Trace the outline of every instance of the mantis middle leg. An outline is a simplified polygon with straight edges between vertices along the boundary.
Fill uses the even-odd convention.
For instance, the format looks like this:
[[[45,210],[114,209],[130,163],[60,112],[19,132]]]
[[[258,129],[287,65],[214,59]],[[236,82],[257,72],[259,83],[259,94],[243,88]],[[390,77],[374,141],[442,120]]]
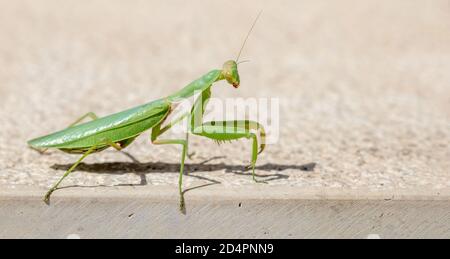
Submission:
[[[180,206],[180,211],[184,211],[185,207],[183,195],[182,184],[183,175],[184,171],[184,167],[187,150],[188,144],[188,133],[186,133],[186,137],[183,139],[158,139],[159,135],[160,136],[174,125],[190,115],[186,113],[179,118],[173,121],[168,125],[163,128],[161,126],[162,122],[157,125],[152,129],[151,138],[152,143],[156,145],[173,145],[173,144],[182,146],[182,150],[180,166],[179,179],[178,186],[179,184]]]

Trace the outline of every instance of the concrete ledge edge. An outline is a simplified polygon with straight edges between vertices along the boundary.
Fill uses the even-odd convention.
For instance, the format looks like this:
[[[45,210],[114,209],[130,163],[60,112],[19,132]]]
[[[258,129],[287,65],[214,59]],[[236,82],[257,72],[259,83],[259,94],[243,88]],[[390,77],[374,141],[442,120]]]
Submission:
[[[450,201],[450,190],[441,190],[419,189],[410,190],[406,189],[394,190],[378,190],[356,189],[328,188],[306,188],[279,186],[262,185],[252,186],[231,187],[223,186],[208,186],[199,188],[193,187],[186,188],[185,198],[192,200],[275,200],[410,200]],[[79,187],[68,187],[55,191],[53,195],[53,199],[64,198],[79,198],[144,199],[167,200],[178,200],[178,189],[174,186],[154,186],[124,187],[97,187],[93,188]],[[27,186],[20,186],[10,187],[0,186],[0,200],[21,199],[41,199],[47,190],[41,187]]]

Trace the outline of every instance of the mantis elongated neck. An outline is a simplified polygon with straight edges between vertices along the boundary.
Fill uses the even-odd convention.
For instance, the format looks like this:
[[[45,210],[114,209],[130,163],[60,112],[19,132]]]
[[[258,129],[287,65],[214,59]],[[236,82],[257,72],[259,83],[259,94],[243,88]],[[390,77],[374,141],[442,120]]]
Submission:
[[[224,80],[224,76],[222,74],[222,70],[213,70],[194,81],[189,84],[174,94],[169,96],[167,99],[171,102],[176,102],[190,97],[197,93],[203,92],[205,90],[209,87],[214,83],[221,80]]]

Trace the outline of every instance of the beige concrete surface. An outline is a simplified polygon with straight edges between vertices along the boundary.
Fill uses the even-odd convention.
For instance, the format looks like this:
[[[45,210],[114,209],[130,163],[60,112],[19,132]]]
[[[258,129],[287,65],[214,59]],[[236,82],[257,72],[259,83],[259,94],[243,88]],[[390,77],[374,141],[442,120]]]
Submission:
[[[40,1],[0,1],[0,149],[0,186],[5,197],[22,200],[24,208],[33,204],[20,195],[30,187],[33,201],[64,173],[77,158],[57,151],[42,155],[27,148],[26,140],[63,128],[88,111],[106,115],[170,94],[211,69],[220,67],[225,60],[234,58],[257,11],[263,8],[264,12],[244,51],[243,58],[252,60],[240,66],[242,86],[237,90],[222,82],[213,88],[213,96],[222,98],[237,97],[280,98],[280,139],[259,157],[257,172],[269,184],[255,187],[248,172],[243,170],[250,157],[250,143],[244,140],[218,146],[210,140],[192,136],[190,149],[197,154],[186,163],[190,176],[185,177],[185,187],[190,188],[213,184],[207,188],[192,189],[187,196],[212,197],[219,203],[223,197],[212,194],[214,190],[241,190],[242,197],[255,197],[254,188],[271,193],[284,188],[295,194],[296,199],[319,193],[324,200],[346,196],[346,200],[394,197],[399,194],[406,200],[440,200],[447,206],[450,181],[450,1],[371,0],[359,1],[221,1],[96,1],[91,2],[44,0]],[[177,175],[180,151],[178,147],[151,145],[145,133],[126,151],[141,163],[133,162],[129,157],[111,150],[87,158],[82,166],[64,182],[64,186],[83,186],[55,191],[55,200],[66,192],[75,192],[72,198],[95,192],[120,189],[120,195],[136,191],[157,192],[159,188],[172,188],[176,196]],[[1,213],[6,213],[13,204],[7,202]],[[448,214],[444,215],[439,222],[449,222]]]

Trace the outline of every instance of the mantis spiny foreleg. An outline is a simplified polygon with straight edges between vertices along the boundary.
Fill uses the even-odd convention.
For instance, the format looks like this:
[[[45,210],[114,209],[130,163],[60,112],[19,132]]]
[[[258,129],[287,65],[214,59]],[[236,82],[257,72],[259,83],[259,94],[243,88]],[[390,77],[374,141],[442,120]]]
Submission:
[[[216,121],[206,122],[192,131],[193,134],[209,138],[218,141],[229,141],[236,140],[242,138],[252,139],[252,154],[251,161],[252,177],[255,182],[261,182],[256,179],[255,168],[256,163],[258,155],[264,150],[265,146],[265,132],[263,127],[259,123],[254,121],[246,120],[240,121],[237,120],[233,121]],[[260,148],[258,152],[258,138],[256,132],[259,132],[260,136]]]
[[[241,138],[253,139],[251,164],[252,172],[252,176],[255,182],[259,182],[255,176],[255,166],[258,154],[259,154],[265,149],[265,132],[263,126],[257,122],[248,120],[222,121],[215,121],[203,123],[203,118],[207,104],[211,96],[211,92],[210,87],[201,92],[201,96],[196,101],[192,109],[191,114],[192,114],[190,127],[191,133],[209,138],[215,140],[220,143],[220,141],[229,141]],[[258,132],[260,135],[260,149],[258,152],[258,140],[257,135],[253,132]]]

